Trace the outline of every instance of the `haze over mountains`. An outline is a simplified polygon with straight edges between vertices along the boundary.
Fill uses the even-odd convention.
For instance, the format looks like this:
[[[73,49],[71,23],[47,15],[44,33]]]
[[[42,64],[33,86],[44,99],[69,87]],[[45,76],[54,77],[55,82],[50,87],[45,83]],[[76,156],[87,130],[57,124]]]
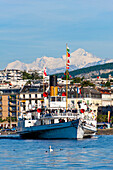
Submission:
[[[33,62],[29,64],[23,63],[17,60],[13,62],[8,64],[6,68],[9,69],[13,69],[26,70],[43,70],[45,66],[47,70],[48,75],[49,74],[51,74],[65,72],[66,58],[66,57],[64,54],[63,56],[59,58],[49,57],[44,56],[40,58],[38,58]],[[69,71],[71,71],[82,68],[91,66],[96,65],[107,63],[109,63],[113,62],[113,59],[107,60],[99,58],[88,52],[87,52],[83,49],[80,48],[70,54],[70,67]]]

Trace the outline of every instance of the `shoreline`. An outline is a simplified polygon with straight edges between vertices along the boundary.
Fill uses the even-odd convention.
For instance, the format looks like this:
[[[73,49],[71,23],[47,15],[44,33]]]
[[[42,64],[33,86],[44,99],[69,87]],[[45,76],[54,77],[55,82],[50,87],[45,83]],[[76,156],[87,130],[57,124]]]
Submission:
[[[17,134],[17,132],[0,132],[0,136],[5,135],[10,135]]]
[[[109,128],[107,129],[97,129],[96,135],[113,135],[113,128]],[[5,135],[14,135],[18,133],[16,132],[1,132],[0,136]]]
[[[113,128],[108,128],[110,129],[98,129],[96,133],[96,135],[113,135]]]

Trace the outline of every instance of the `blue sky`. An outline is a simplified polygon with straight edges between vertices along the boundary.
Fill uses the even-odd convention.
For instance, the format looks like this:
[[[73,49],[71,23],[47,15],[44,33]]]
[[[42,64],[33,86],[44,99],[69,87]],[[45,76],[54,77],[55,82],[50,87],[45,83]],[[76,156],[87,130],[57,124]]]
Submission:
[[[30,63],[34,61],[38,57],[46,56],[51,57],[61,57],[65,52],[65,47],[67,42],[69,46],[71,51],[72,52],[79,48],[82,48],[91,53],[101,58],[113,58],[113,0],[51,0],[0,0],[0,69],[4,69],[8,63],[18,60],[25,63]]]

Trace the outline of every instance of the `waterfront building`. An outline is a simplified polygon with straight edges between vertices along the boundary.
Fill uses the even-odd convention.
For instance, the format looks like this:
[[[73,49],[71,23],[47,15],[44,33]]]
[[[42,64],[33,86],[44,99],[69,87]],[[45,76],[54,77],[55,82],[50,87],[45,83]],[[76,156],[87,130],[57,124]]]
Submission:
[[[107,92],[103,92],[102,95],[102,106],[107,106],[110,105],[108,106],[112,105],[112,102],[111,93]]]
[[[15,81],[22,80],[22,72],[20,70],[14,69],[3,69],[5,70],[0,70],[0,81],[11,81],[11,80]]]
[[[89,87],[82,87],[81,89],[80,85],[78,88],[78,85],[70,85],[72,84],[68,85],[68,101],[67,99],[68,103],[68,108],[73,109],[75,108],[78,109],[78,102],[82,102],[81,103],[84,101],[87,105],[91,105],[92,108],[95,114],[97,115],[98,106],[101,106],[102,104],[102,94],[100,92],[93,88]],[[58,86],[58,96],[65,96],[66,90],[64,85],[60,86]]]
[[[90,105],[92,109],[92,110],[95,114],[97,116],[98,105],[99,106],[103,105],[102,104],[102,97],[101,93],[96,90],[96,89],[88,87],[85,87],[81,88],[81,89],[80,93],[77,93],[76,91],[76,97],[72,98],[74,97],[68,98],[69,107],[73,107],[74,109],[74,107],[78,109],[78,102],[81,102],[82,104],[83,100],[86,104],[86,105]]]
[[[40,80],[36,80],[30,81],[29,85],[25,85],[26,81],[25,81],[24,85],[20,87],[20,86],[5,84],[1,84],[0,91],[0,98],[1,96],[0,103],[0,125],[5,127],[10,125],[11,120],[12,122],[12,126],[16,126],[17,124],[18,115],[28,112],[29,110],[33,111],[37,111],[38,108],[49,108],[49,102],[47,97],[45,98],[43,97],[43,93],[46,92],[50,95],[49,78],[47,75],[47,80],[45,81],[38,79]],[[68,86],[68,92],[67,97],[68,109],[72,109],[76,108],[77,111],[78,107],[78,103],[81,102],[82,104],[83,100],[86,104],[91,106],[93,112],[97,115],[99,105],[100,106],[102,106],[113,105],[113,92],[107,89],[106,91],[101,89],[95,89],[91,87],[81,87],[80,83],[72,84],[69,81]],[[57,94],[57,100],[62,100],[61,99],[60,97],[66,96],[66,87],[65,82],[64,80],[63,84],[59,78],[59,81],[56,83],[58,91],[56,92]],[[63,106],[58,106],[59,108]],[[58,101],[57,102],[56,104],[58,104]],[[54,82],[53,85],[54,87]],[[53,99],[54,101],[54,96]]]
[[[43,70],[31,70],[31,69],[26,72],[30,74],[32,74],[30,75],[37,73],[38,73],[38,74],[40,77],[43,76]]]
[[[8,88],[6,89],[0,89],[1,94],[0,95],[0,127],[5,127],[3,128],[11,127],[9,128],[13,127],[16,127],[17,125],[18,116],[20,112],[20,107],[19,96],[20,88]]]
[[[37,108],[41,108],[43,105],[43,85],[35,86],[37,85],[28,85],[24,86],[24,87],[20,93],[20,112],[23,113],[24,113],[30,110],[37,110]]]

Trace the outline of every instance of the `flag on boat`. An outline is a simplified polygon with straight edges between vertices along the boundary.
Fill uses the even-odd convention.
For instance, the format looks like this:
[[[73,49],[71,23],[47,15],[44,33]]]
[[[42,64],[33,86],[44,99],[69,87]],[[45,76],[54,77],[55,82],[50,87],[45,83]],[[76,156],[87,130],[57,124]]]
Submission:
[[[71,51],[70,50],[68,46],[67,48],[67,52]]]
[[[44,69],[43,75],[45,76],[43,77],[47,76],[46,70],[46,66]]]
[[[66,69],[69,69],[69,64],[66,64]]]
[[[66,69],[69,69],[70,60],[69,56],[70,58],[70,52],[69,54],[70,50],[68,46],[66,50],[66,57],[67,57],[66,61],[67,59],[66,64]]]
[[[67,57],[70,57],[70,55],[67,51]]]
[[[69,58],[67,62],[69,64],[70,63]]]
[[[77,88],[77,93],[80,94],[81,94],[81,90],[78,86]]]
[[[44,97],[47,97],[48,95],[47,91],[46,93],[45,91],[43,94]]]
[[[73,78],[71,77],[73,76],[69,75],[70,78]]]

